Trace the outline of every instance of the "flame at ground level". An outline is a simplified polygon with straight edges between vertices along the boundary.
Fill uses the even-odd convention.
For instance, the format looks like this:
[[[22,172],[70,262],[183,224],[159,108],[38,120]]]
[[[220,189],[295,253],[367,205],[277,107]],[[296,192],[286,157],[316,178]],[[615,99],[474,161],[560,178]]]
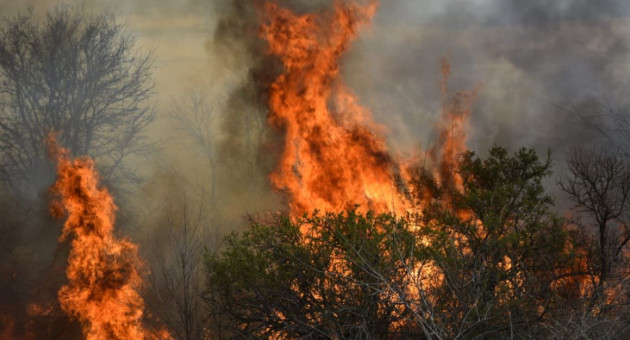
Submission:
[[[91,159],[87,158],[72,159],[68,151],[57,144],[53,134],[46,139],[50,154],[56,162],[58,177],[51,190],[56,198],[51,205],[51,213],[58,218],[66,217],[60,241],[70,240],[71,247],[66,272],[68,283],[59,290],[58,298],[62,308],[68,315],[80,320],[85,338],[91,340],[122,339],[144,339],[157,337],[143,327],[142,322],[144,303],[137,290],[142,281],[139,271],[141,263],[137,254],[137,246],[128,240],[116,238],[113,234],[116,207],[111,196],[105,188],[99,187],[97,172]]]

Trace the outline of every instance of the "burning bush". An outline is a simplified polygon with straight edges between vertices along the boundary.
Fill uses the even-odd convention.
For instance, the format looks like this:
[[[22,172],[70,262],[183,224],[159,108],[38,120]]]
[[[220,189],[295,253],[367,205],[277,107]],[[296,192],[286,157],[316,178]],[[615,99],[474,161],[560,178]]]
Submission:
[[[390,215],[361,214],[354,210],[336,214],[314,214],[309,217],[296,219],[280,218],[269,221],[252,221],[250,229],[241,235],[234,234],[226,239],[226,250],[207,258],[208,286],[206,297],[213,311],[211,326],[228,334],[243,334],[248,337],[313,338],[392,338],[413,336],[431,338],[470,338],[483,335],[501,338],[515,332],[522,335],[541,336],[542,327],[534,327],[563,304],[556,295],[564,287],[556,282],[572,263],[572,257],[564,251],[569,240],[558,218],[550,212],[551,199],[544,191],[542,180],[549,175],[550,161],[541,162],[533,150],[522,150],[509,157],[505,149],[495,148],[484,161],[469,152],[459,162],[463,188],[446,196],[454,201],[446,205],[438,195],[423,215],[400,218]]]

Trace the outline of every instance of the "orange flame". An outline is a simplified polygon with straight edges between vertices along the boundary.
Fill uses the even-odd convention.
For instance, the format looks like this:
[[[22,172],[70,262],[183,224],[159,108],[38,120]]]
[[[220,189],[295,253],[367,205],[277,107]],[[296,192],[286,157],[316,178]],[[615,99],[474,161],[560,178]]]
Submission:
[[[477,97],[480,85],[471,91],[461,91],[451,94],[448,89],[448,83],[451,73],[451,66],[448,60],[443,58],[441,68],[442,78],[440,82],[440,87],[442,95],[442,115],[436,127],[438,132],[438,141],[429,151],[429,158],[435,167],[434,172],[435,178],[447,189],[443,200],[450,201],[452,190],[462,190],[463,180],[458,171],[458,156],[467,151],[466,143],[468,127],[468,122],[471,108]]]
[[[275,189],[283,191],[288,195],[291,215],[297,216],[317,210],[336,212],[359,205],[359,210],[404,215],[408,212],[420,213],[426,204],[435,198],[432,193],[403,193],[398,183],[413,179],[413,171],[429,166],[434,177],[445,187],[462,190],[463,181],[458,172],[457,156],[467,150],[465,143],[470,107],[476,97],[477,90],[449,94],[447,87],[451,66],[443,60],[441,89],[443,98],[441,119],[437,126],[439,138],[423,161],[430,161],[413,164],[413,160],[395,161],[387,149],[382,127],[375,124],[368,110],[359,105],[356,97],[340,79],[340,61],[360,27],[367,24],[376,12],[377,0],[358,2],[335,0],[333,10],[312,14],[297,15],[268,1],[261,7],[261,16],[264,20],[261,30],[262,37],[267,41],[270,53],[280,58],[285,70],[270,86],[269,123],[284,134],[284,149],[277,166],[270,178]],[[413,268],[413,277],[421,278],[422,284],[429,281],[440,282],[443,278],[430,263]],[[343,272],[343,261],[333,258],[329,270]],[[418,286],[408,285],[409,294],[418,296]]]
[[[68,150],[63,148],[56,143],[55,136],[51,134],[46,140],[51,157],[56,161],[58,178],[51,189],[56,198],[51,205],[51,213],[58,218],[66,217],[60,242],[70,239],[71,248],[69,254],[66,272],[68,283],[59,290],[58,297],[62,308],[69,316],[77,318],[81,322],[84,335],[91,340],[120,339],[144,339],[152,336],[142,325],[144,303],[137,290],[142,281],[138,271],[142,264],[137,255],[137,246],[126,239],[117,239],[113,234],[116,207],[111,196],[105,188],[99,187],[98,174],[91,159],[87,158],[71,159]]]
[[[396,177],[407,176],[388,151],[384,137],[378,133],[384,129],[374,123],[368,110],[360,106],[357,99],[340,79],[340,60],[361,26],[368,24],[377,10],[377,1],[370,1],[363,5],[347,1],[336,0],[334,10],[313,14],[298,15],[267,1],[260,11],[265,23],[261,26],[261,34],[268,44],[270,53],[281,58],[285,71],[271,84],[269,104],[270,108],[269,121],[272,126],[284,133],[284,149],[277,167],[270,177],[273,188],[287,193],[292,216],[311,212],[315,209],[334,212],[359,206],[361,210],[370,210],[380,213],[388,212],[402,215],[411,210],[420,211],[422,207],[415,207],[408,197],[399,192]],[[440,84],[443,96],[441,121],[437,126],[439,139],[427,156],[434,175],[443,186],[460,189],[463,182],[457,172],[457,156],[468,149],[465,145],[468,117],[478,89],[449,94],[447,86],[451,66],[445,59],[442,64],[443,79]],[[422,192],[420,200],[424,204],[432,199]],[[408,165],[412,161],[402,161]]]
[[[284,150],[276,169],[271,175],[272,186],[289,194],[291,215],[300,215],[317,209],[334,212],[360,205],[360,209],[368,209],[378,212],[394,212],[399,198],[395,188],[392,174],[396,166],[389,154],[383,137],[374,132],[377,128],[368,111],[359,105],[356,98],[339,78],[340,68],[339,59],[348,49],[359,28],[370,20],[376,11],[377,3],[373,1],[363,6],[336,0],[334,10],[315,14],[297,15],[268,1],[263,7],[262,15],[266,23],[262,26],[261,33],[268,43],[270,52],[281,59],[285,72],[272,83],[269,104],[271,110],[269,120],[271,125],[285,133]]]
[[[12,316],[8,314],[0,314],[0,339],[14,339],[16,338],[15,333],[15,322]]]

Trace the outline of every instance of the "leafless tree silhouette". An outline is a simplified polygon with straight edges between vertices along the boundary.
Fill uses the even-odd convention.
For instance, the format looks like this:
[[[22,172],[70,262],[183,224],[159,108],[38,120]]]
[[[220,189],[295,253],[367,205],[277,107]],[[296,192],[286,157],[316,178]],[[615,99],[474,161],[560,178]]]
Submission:
[[[592,279],[593,299],[603,298],[609,302],[606,308],[597,309],[604,311],[625,302],[622,292],[626,290],[628,272],[625,268],[627,264],[627,246],[630,241],[630,162],[623,155],[602,150],[589,150],[577,149],[572,152],[568,161],[568,173],[557,181],[560,187],[574,204],[575,214],[574,223],[581,233],[582,239],[589,265],[588,272]],[[601,301],[593,301],[593,305],[599,305]]]
[[[134,55],[134,41],[115,20],[111,15],[91,15],[81,8],[62,6],[51,11],[40,22],[31,11],[6,19],[0,30],[0,179],[19,193],[35,194],[51,180],[51,169],[42,141],[49,132],[57,132],[60,143],[77,155],[88,155],[96,159],[104,179],[108,181],[115,177],[117,182],[134,179],[134,174],[124,164],[129,155],[147,153],[150,147],[142,132],[154,117],[153,107],[148,103],[153,87],[151,76],[151,54]]]

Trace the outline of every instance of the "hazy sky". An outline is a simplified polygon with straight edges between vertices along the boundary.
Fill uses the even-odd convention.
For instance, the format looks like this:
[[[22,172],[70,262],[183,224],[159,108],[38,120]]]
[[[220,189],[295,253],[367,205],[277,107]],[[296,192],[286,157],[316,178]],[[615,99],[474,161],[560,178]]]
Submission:
[[[579,118],[599,115],[595,102],[607,102],[614,108],[630,108],[630,0],[382,0],[373,25],[362,32],[343,62],[342,75],[361,103],[372,111],[375,121],[387,127],[387,140],[395,155],[406,152],[421,154],[435,139],[435,122],[440,115],[441,99],[439,87],[441,58],[447,57],[452,64],[451,91],[468,90],[482,85],[471,115],[468,147],[483,155],[491,146],[500,145],[512,148],[535,147],[542,156],[548,147],[552,149],[556,174],[562,169],[566,155],[574,146],[612,145],[583,123]],[[269,143],[264,117],[266,109],[260,102],[261,85],[250,71],[260,69],[262,57],[251,55],[261,43],[252,27],[256,27],[256,15],[247,10],[254,0],[0,0],[0,15],[10,17],[31,7],[38,16],[60,4],[83,5],[90,11],[110,10],[136,39],[138,52],[154,52],[155,105],[157,118],[146,133],[160,148],[152,157],[133,159],[131,163],[144,179],[131,195],[116,198],[119,209],[118,227],[145,245],[144,249],[160,248],[153,240],[153,231],[172,228],[166,216],[170,203],[195,202],[208,211],[209,236],[203,240],[212,249],[226,232],[246,227],[245,215],[287,210],[283,196],[271,190],[268,180],[278,150],[242,144],[280,145]],[[212,149],[218,165],[213,170],[207,156],[173,118],[173,114],[191,115],[184,107],[173,103],[189,102],[193,95],[203,99],[209,106]],[[56,237],[51,230],[32,228],[24,231],[35,235],[28,247],[15,248],[11,256],[23,256],[28,280],[38,283],[42,267],[49,273],[51,257],[59,260]],[[303,12],[329,7],[333,0],[273,0]],[[224,35],[217,25],[226,22],[248,27],[250,31],[236,29]],[[214,174],[217,179],[217,200],[206,203]],[[249,128],[263,132],[253,138],[237,134]],[[557,193],[558,212],[564,212],[565,199]],[[547,182],[549,191],[557,191],[553,176]]]
[[[451,86],[453,90],[471,89],[479,84],[483,84],[471,118],[470,147],[482,151],[495,144],[513,147],[533,146],[541,150],[552,147],[559,161],[572,146],[597,143],[597,135],[580,124],[578,116],[591,114],[588,103],[593,99],[606,101],[620,107],[628,104],[627,86],[629,78],[630,0],[388,0],[382,1],[372,27],[364,32],[344,61],[344,77],[363,103],[373,110],[376,121],[388,124],[390,142],[398,151],[425,146],[431,142],[433,122],[439,114],[440,100],[438,87],[440,58],[449,57],[453,70]],[[220,113],[231,90],[246,82],[247,64],[231,63],[241,57],[229,53],[213,54],[212,45],[215,27],[222,14],[217,9],[240,0],[182,0],[178,1],[128,0],[86,1],[88,8],[114,11],[132,34],[137,36],[138,47],[143,51],[154,50],[156,58],[155,76],[159,117],[151,133],[160,138],[173,134],[172,122],[164,117],[168,104],[193,92],[201,93]],[[0,12],[9,16],[19,10],[31,7],[39,14],[61,2],[34,0],[21,1],[0,0]],[[281,0],[303,10],[324,7],[332,1]],[[177,147],[169,152],[173,163],[187,167],[191,151]],[[253,37],[241,37],[245,41]]]

